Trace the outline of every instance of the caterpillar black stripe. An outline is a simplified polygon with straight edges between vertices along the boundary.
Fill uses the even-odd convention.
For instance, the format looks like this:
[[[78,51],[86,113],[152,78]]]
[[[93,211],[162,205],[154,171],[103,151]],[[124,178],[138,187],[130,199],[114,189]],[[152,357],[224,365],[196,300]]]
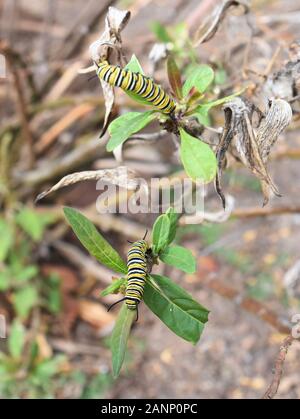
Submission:
[[[113,86],[117,86],[126,91],[130,91],[145,99],[152,106],[163,113],[168,114],[172,113],[176,107],[175,101],[157,84],[150,78],[143,75],[141,73],[133,72],[115,65],[110,65],[107,61],[103,61],[97,64],[97,74],[99,79],[103,80]]]

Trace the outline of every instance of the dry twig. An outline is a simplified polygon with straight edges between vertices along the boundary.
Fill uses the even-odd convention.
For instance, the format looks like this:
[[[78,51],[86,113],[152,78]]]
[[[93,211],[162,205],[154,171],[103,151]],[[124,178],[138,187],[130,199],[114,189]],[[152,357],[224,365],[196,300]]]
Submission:
[[[225,282],[218,279],[207,279],[202,281],[206,287],[210,289],[220,295],[228,299],[233,301],[240,307],[244,310],[258,317],[266,323],[272,326],[279,332],[283,334],[290,334],[290,329],[285,323],[280,320],[276,314],[261,303],[251,298],[240,295],[239,291],[232,287],[227,285]]]
[[[274,374],[273,378],[268,388],[262,398],[265,399],[273,399],[276,395],[278,391],[283,372],[283,369],[287,354],[290,347],[293,343],[295,340],[292,335],[288,335],[284,340],[281,346],[277,357],[275,363],[274,370],[273,374]]]
[[[21,81],[20,75],[16,64],[18,61],[18,55],[5,41],[0,41],[0,52],[6,57],[7,63],[13,79],[13,83],[15,90],[17,98],[16,103],[17,110],[19,114],[24,139],[28,147],[29,155],[29,166],[33,166],[32,165],[34,161],[33,138],[29,123],[28,109],[23,88]]]
[[[261,207],[257,207],[239,208],[232,211],[231,216],[233,218],[248,218],[264,216],[281,215],[287,214],[300,213],[300,205],[289,205],[291,206],[269,207],[271,208]]]

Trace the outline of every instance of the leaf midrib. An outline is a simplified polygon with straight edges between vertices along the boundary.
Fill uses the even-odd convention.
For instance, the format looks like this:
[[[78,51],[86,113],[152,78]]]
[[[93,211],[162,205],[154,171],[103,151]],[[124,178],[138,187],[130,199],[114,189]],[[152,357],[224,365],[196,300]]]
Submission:
[[[120,269],[116,271],[119,272],[126,274],[127,272],[128,271],[124,269],[120,270],[121,268],[121,266],[114,261],[104,250],[100,248],[98,244],[93,237],[89,237],[89,238],[96,248],[106,256],[108,260],[112,262],[112,265]],[[82,224],[81,220],[77,219],[74,218],[73,215],[71,215],[71,219],[73,217],[73,220],[77,221],[81,228],[84,230],[88,237],[88,232],[84,225],[85,224]],[[98,234],[98,233],[95,227],[93,225],[92,229]],[[125,262],[124,263],[125,265]]]
[[[200,321],[200,320],[193,316],[176,304],[171,300],[170,299],[159,286],[157,283],[156,285],[161,293],[166,299],[167,301],[175,306],[182,312],[186,314],[201,324],[203,325],[206,324]],[[153,285],[150,280],[149,282],[154,289],[154,287]],[[151,275],[151,279],[155,281],[155,277],[154,279]]]
[[[116,353],[117,361],[118,359],[117,371],[114,370],[114,375],[116,376],[118,375],[123,362],[120,363],[120,356],[123,351],[123,357],[122,357],[124,360],[126,349],[126,343],[127,339],[126,339],[129,334],[131,326],[132,320],[133,319],[130,319],[129,314],[131,314],[129,310],[127,310],[126,313],[124,320],[121,325],[119,336],[120,338],[115,340],[117,340],[117,349],[115,353]],[[126,335],[125,337],[124,332],[126,328],[128,329],[128,334],[126,331]],[[130,324],[127,325],[128,318],[130,320],[131,320]],[[121,348],[124,348],[122,352]]]

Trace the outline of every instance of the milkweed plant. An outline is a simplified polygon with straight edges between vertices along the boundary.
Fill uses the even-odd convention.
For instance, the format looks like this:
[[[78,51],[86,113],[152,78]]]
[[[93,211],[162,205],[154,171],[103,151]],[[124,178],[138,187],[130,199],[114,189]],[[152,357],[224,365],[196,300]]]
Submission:
[[[146,276],[143,299],[146,305],[169,329],[181,338],[193,344],[198,343],[208,318],[209,311],[199,303],[195,301],[189,293],[166,276],[158,275],[151,272],[152,265]],[[127,264],[119,254],[103,237],[97,230],[93,223],[82,214],[73,208],[65,207],[64,212],[66,217],[74,232],[82,244],[88,251],[93,256],[103,265],[121,276],[113,279],[111,284],[101,293],[102,297],[112,294],[120,293],[125,295],[127,283]],[[169,208],[166,213],[159,216],[154,223],[149,247],[153,264],[164,263],[189,274],[196,272],[196,261],[190,250],[178,245],[172,245],[177,229],[178,215],[173,208]],[[125,302],[123,302],[111,338],[112,366],[114,378],[118,376],[124,360],[127,343],[132,324],[136,317],[136,311],[128,308]]]
[[[107,152],[113,152],[134,134],[138,133],[153,121],[158,121],[162,129],[174,135],[178,144],[178,154],[187,175],[193,180],[205,184],[214,180],[217,172],[217,162],[214,150],[200,137],[201,127],[209,125],[209,110],[228,101],[242,92],[235,93],[229,96],[212,100],[211,89],[216,74],[209,65],[197,63],[193,58],[186,76],[184,70],[180,71],[173,55],[169,54],[167,61],[167,71],[172,99],[175,104],[174,109],[167,113],[157,107],[141,112],[127,112],[114,119],[108,126],[109,139],[106,146]],[[149,309],[172,331],[181,338],[193,344],[198,343],[208,318],[209,311],[171,279],[165,276],[152,273],[152,267],[156,264],[164,263],[189,274],[196,272],[196,261],[191,251],[181,246],[172,244],[175,238],[179,216],[172,207],[159,216],[153,225],[151,239],[147,246],[151,254],[151,262],[143,279],[143,294],[141,298]],[[127,264],[114,248],[103,238],[91,221],[75,209],[64,207],[65,215],[74,232],[83,245],[100,263],[113,270],[120,277],[112,279],[112,284],[102,292],[102,296],[119,293],[126,295],[128,272]],[[136,309],[129,309],[125,297],[118,315],[111,338],[112,366],[114,378],[119,375],[125,356],[127,343],[132,324],[136,318]],[[130,72],[118,71],[118,83],[113,72],[117,71],[115,66],[110,66],[107,59],[95,61],[95,68],[103,86],[103,81],[120,87],[128,72],[139,73],[144,77],[136,77],[131,74],[130,83],[124,82],[124,92],[132,99],[143,106],[151,106],[150,100],[127,88],[134,78],[146,84],[148,79],[134,54],[124,69]],[[186,79],[182,83],[182,73]],[[151,91],[147,97],[154,96]],[[168,95],[160,89],[161,94]]]

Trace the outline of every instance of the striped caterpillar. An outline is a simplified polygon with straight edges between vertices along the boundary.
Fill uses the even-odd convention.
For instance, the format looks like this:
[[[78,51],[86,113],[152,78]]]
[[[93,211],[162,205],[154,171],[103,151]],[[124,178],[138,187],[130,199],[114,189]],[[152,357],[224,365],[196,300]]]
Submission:
[[[127,261],[127,265],[128,269],[127,274],[127,285],[125,295],[125,297],[111,305],[108,310],[108,311],[115,305],[124,300],[129,310],[138,310],[138,305],[141,301],[143,297],[145,283],[148,270],[147,269],[147,254],[150,250],[149,246],[144,237],[144,239],[134,242],[128,252]]]
[[[120,66],[114,65],[110,65],[107,61],[103,61],[97,64],[97,76],[102,80],[113,86],[117,86],[126,91],[129,91],[138,95],[145,100],[156,109],[165,114],[171,114],[176,109],[176,104],[172,98],[157,84],[150,78],[145,76],[140,73],[121,68]]]

